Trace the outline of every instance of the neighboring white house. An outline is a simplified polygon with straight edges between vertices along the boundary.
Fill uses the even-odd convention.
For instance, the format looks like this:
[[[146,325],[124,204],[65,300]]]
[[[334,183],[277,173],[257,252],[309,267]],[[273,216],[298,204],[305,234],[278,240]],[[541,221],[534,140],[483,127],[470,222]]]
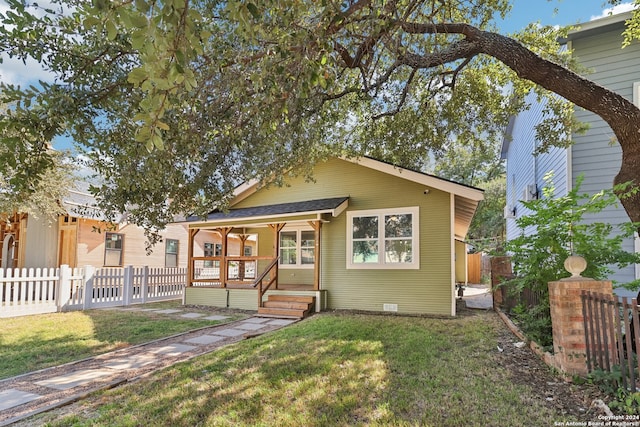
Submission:
[[[547,153],[536,156],[532,154],[541,142],[536,140],[534,126],[542,120],[542,106],[531,97],[532,108],[512,118],[507,129],[500,157],[507,160],[506,179],[507,188],[505,212],[507,241],[520,234],[514,219],[528,213],[521,201],[538,197],[544,184],[543,177],[553,171],[557,196],[565,195],[575,184],[577,176],[584,175],[581,192],[595,193],[606,188],[610,188],[621,164],[621,150],[610,127],[598,116],[576,106],[576,119],[591,126],[586,133],[573,136],[573,145],[569,148],[553,148]],[[588,22],[568,34],[567,43],[580,64],[590,70],[588,78],[640,105],[640,44],[636,40],[628,47],[622,48],[622,32],[625,27],[625,21],[631,17],[631,11]],[[589,220],[608,222],[615,224],[630,221],[621,206],[617,208],[610,208]],[[637,267],[628,267],[615,272],[611,279],[623,283],[640,277],[640,272]],[[636,242],[629,238],[623,245],[627,251],[639,250]],[[623,290],[620,295],[626,294]]]

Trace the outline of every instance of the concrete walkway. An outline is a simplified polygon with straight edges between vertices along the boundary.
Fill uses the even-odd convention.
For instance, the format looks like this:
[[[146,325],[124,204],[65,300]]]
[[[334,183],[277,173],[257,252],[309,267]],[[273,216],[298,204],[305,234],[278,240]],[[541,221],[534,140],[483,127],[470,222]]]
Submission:
[[[493,297],[488,285],[470,284],[464,287],[463,296],[462,298],[465,303],[467,308],[488,310],[493,308]]]
[[[295,322],[297,320],[255,317],[251,317],[246,319],[204,328],[143,344],[129,347],[94,357],[10,378],[0,381],[0,426],[4,426],[31,416],[78,400],[95,391],[114,387],[166,367],[215,350],[231,343],[278,329]],[[189,313],[179,314],[181,309],[152,310],[157,313],[177,315],[187,318],[199,317],[210,320],[227,320],[226,316],[209,316],[199,313]],[[137,310],[134,308],[127,308],[123,310]]]

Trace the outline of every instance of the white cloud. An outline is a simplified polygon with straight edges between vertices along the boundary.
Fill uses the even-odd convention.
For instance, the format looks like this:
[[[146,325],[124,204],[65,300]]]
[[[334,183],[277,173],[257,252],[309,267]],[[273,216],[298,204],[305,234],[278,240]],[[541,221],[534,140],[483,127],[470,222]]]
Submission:
[[[54,78],[53,74],[47,71],[36,61],[29,57],[24,64],[20,59],[10,58],[5,54],[1,53],[2,63],[0,63],[0,81],[7,84],[18,84],[22,85],[35,84],[40,80],[51,82]],[[53,9],[61,12],[60,7],[54,2],[50,0],[42,0],[37,2],[39,7],[29,7],[29,12],[39,17],[43,17],[46,13],[43,9]],[[0,0],[0,14],[5,15],[11,9],[6,2]],[[11,26],[6,26],[6,29],[11,29]],[[69,13],[68,11],[62,13]]]
[[[615,15],[633,10],[635,7],[633,3],[622,3],[610,8],[604,9],[600,15],[596,16],[591,16],[590,20],[600,19],[611,15]]]
[[[20,59],[13,58],[9,58],[6,54],[2,54],[3,61],[0,65],[0,81],[6,84],[18,84],[22,85],[35,84],[40,80],[52,82],[54,78],[54,75],[43,68],[41,64],[29,57],[24,64]]]

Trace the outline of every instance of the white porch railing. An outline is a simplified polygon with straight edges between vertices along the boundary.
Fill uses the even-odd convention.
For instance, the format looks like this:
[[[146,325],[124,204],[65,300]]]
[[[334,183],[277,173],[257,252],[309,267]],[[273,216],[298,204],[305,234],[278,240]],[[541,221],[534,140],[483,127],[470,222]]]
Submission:
[[[76,270],[64,265],[59,268],[0,269],[0,318],[60,311],[78,310],[101,307],[120,306],[163,300],[176,299],[182,296],[186,281],[186,268],[156,268],[152,267],[96,268],[90,265]]]

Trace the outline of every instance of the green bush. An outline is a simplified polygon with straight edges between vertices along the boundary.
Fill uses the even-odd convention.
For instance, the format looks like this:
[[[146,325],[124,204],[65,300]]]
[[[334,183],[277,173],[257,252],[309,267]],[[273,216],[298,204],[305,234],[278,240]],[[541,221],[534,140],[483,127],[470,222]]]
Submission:
[[[569,255],[579,255],[585,258],[588,264],[587,268],[581,275],[598,280],[606,280],[612,272],[611,266],[623,267],[640,262],[639,254],[626,252],[622,247],[622,243],[625,238],[632,237],[639,224],[627,223],[617,227],[603,222],[592,222],[589,216],[602,211],[608,207],[616,205],[619,199],[615,192],[631,194],[630,185],[619,186],[612,190],[604,190],[592,195],[578,193],[584,177],[579,177],[573,190],[563,197],[555,197],[555,188],[552,181],[552,175],[548,174],[545,178],[546,185],[543,189],[543,196],[539,199],[522,203],[533,213],[516,218],[516,224],[522,232],[520,236],[508,242],[504,249],[512,256],[515,278],[509,280],[504,283],[515,295],[519,295],[525,288],[541,294],[542,308],[521,307],[515,316],[519,321],[524,332],[541,345],[552,340],[551,335],[548,292],[548,282],[558,280],[569,275],[564,267],[564,262]],[[621,285],[627,288],[637,290],[640,280]]]

